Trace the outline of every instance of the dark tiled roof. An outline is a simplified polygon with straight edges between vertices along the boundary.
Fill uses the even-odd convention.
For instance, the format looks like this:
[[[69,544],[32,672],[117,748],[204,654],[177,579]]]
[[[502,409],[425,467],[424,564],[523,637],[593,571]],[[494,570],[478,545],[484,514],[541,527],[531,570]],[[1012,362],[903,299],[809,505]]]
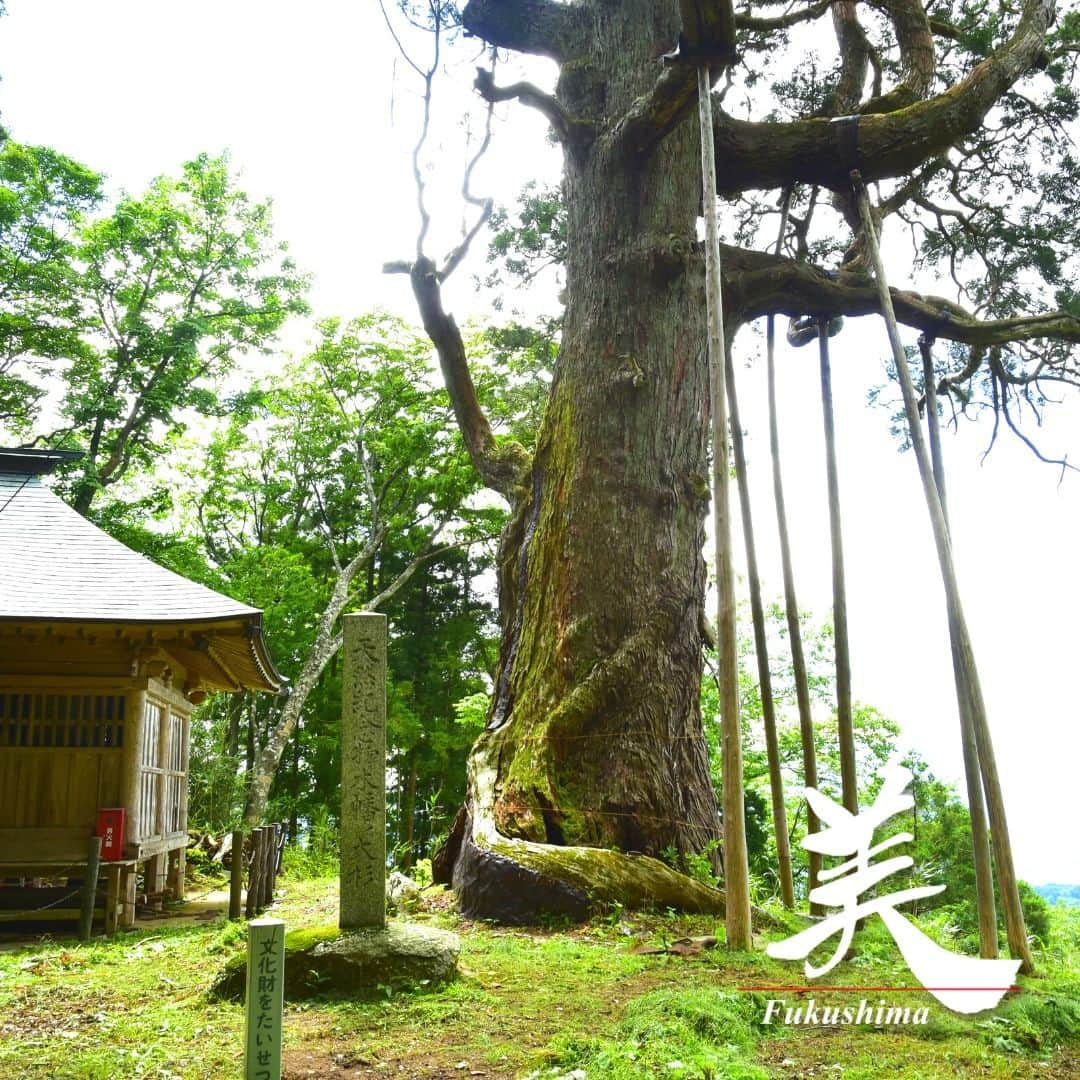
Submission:
[[[260,612],[161,567],[117,541],[73,510],[33,475],[0,473],[0,618],[159,623],[202,621],[260,615]]]
[[[278,691],[282,679],[268,655],[261,631],[261,612],[169,571],[118,542],[67,505],[31,472],[0,472],[0,620],[23,622],[68,622],[116,624],[220,624],[220,630],[203,632],[230,655],[229,668],[241,686]]]

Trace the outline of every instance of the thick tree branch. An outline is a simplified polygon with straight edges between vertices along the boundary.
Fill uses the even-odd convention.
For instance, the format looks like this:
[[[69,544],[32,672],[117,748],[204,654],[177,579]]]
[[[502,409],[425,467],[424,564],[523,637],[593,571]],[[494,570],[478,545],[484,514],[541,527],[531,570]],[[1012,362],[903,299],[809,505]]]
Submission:
[[[832,20],[842,62],[840,78],[835,91],[835,112],[845,114],[855,111],[861,99],[869,70],[871,45],[859,20],[855,0],[837,0],[832,7]]]
[[[740,30],[763,33],[790,28],[803,22],[816,20],[826,13],[835,0],[819,0],[804,8],[788,12],[783,15],[770,18],[755,17],[745,12],[735,13],[735,27]]]
[[[877,5],[888,14],[893,24],[900,51],[901,65],[901,83],[887,94],[872,100],[859,110],[863,113],[890,112],[927,98],[936,72],[936,59],[932,29],[921,0],[888,0]]]
[[[725,192],[784,187],[794,182],[816,183],[833,190],[848,190],[850,169],[857,167],[868,182],[907,174],[931,156],[938,155],[979,129],[987,113],[1010,87],[1035,64],[1043,49],[1044,38],[1055,12],[1054,0],[1026,0],[1020,21],[1011,39],[953,88],[933,98],[893,112],[835,119],[814,118],[782,124],[738,121],[717,108],[715,121],[717,161],[722,164],[718,183]]]
[[[637,99],[612,130],[612,141],[624,147],[628,152],[639,155],[646,154],[680,123],[697,100],[696,68],[681,63],[664,69],[651,90]]]
[[[426,257],[421,257],[411,264],[398,262],[385,264],[384,273],[408,273],[426,332],[435,346],[452,406],[470,458],[485,484],[503,496],[514,507],[526,485],[532,458],[518,442],[497,443],[479,402],[469,369],[463,339],[454,319],[444,311],[441,298],[441,280],[434,263]]]
[[[588,28],[591,21],[585,9],[577,4],[566,4],[545,0],[469,0],[462,13],[462,22],[466,31],[500,48],[550,57],[558,62],[563,62],[579,54],[585,47]]]
[[[879,300],[871,276],[859,273],[827,273],[811,265],[739,248],[722,246],[722,261],[725,271],[723,286],[725,301],[734,317],[744,322],[771,313],[796,317],[808,314],[824,317],[840,315],[855,316],[880,313]],[[1038,338],[1080,343],[1080,318],[1061,311],[997,320],[979,320],[957,304],[939,297],[892,289],[892,298],[898,320],[931,336],[977,346],[1014,343]]]
[[[596,136],[596,124],[570,116],[553,96],[544,92],[530,82],[522,81],[503,87],[496,86],[491,72],[478,67],[474,87],[482,98],[490,103],[516,99],[540,112],[548,121],[557,135],[564,143],[578,145],[587,143]]]

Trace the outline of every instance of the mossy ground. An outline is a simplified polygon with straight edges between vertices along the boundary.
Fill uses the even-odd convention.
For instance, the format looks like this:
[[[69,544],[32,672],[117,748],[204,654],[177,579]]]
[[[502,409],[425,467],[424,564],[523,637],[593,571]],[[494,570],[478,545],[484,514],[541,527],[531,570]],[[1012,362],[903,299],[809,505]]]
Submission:
[[[711,917],[613,915],[579,927],[515,930],[461,921],[438,896],[409,917],[453,929],[462,935],[461,978],[440,992],[399,995],[375,1002],[306,1002],[286,1010],[286,1077],[581,1077],[620,1080],[653,1078],[911,1078],[1072,1078],[1080,1075],[1080,975],[1077,965],[1080,919],[1062,920],[1054,951],[1038,957],[1043,973],[988,1017],[956,1017],[924,994],[866,993],[874,1001],[931,1008],[926,1028],[761,1028],[765,997],[740,988],[801,983],[800,971],[755,954],[730,954],[721,948],[691,956],[634,954],[633,942],[659,943],[722,931]],[[0,955],[0,1077],[4,1080],[194,1080],[238,1077],[244,1013],[238,1004],[210,1001],[206,990],[232,954],[244,948],[244,925],[218,921],[162,929],[150,924],[111,940],[84,945],[55,936]],[[858,956],[832,973],[832,985],[911,985],[887,937],[869,926],[857,940]],[[293,928],[331,926],[336,919],[336,881],[285,882],[281,901],[271,910]],[[821,987],[815,987],[817,1001],[838,1002]]]

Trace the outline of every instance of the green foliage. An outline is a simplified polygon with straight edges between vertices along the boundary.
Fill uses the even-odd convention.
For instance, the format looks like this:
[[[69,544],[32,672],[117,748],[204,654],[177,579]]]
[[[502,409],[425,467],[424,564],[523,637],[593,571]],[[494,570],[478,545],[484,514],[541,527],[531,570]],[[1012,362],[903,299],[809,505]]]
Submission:
[[[987,1017],[952,1015],[927,998],[896,994],[889,1004],[930,1004],[932,1024],[884,1031],[761,1028],[765,1000],[735,987],[783,983],[789,966],[716,948],[694,957],[634,955],[626,946],[628,930],[636,938],[697,936],[714,931],[713,919],[653,916],[597,921],[564,934],[464,923],[452,915],[424,912],[421,917],[461,933],[463,978],[436,994],[408,993],[377,1001],[312,1002],[286,1009],[286,1047],[301,1045],[313,1054],[383,1062],[389,1074],[478,1072],[550,1080],[583,1068],[588,1079],[752,1076],[781,1071],[792,1076],[821,1074],[823,1061],[857,1080],[975,1076],[1006,1080],[1072,1075],[1079,1028],[1076,953],[1037,955],[1041,973]],[[49,1080],[63,1076],[117,1080],[170,1076],[188,1080],[231,1075],[243,1037],[244,1009],[234,1003],[211,1001],[206,992],[218,971],[245,957],[245,924],[191,919],[182,925],[155,924],[85,945],[73,941],[74,924],[57,926],[54,937],[0,952],[0,997],[5,1037],[0,1043],[0,1079]],[[273,914],[286,922],[289,953],[336,938],[337,884],[291,877]],[[870,921],[857,937],[858,962],[845,964],[844,985],[906,985],[910,980],[891,940]],[[64,1034],[92,1027],[94,1039]],[[1058,925],[1054,940],[1067,938]]]
[[[23,205],[8,210],[17,220],[23,240],[39,256],[33,262],[42,303],[48,303],[48,326],[29,336],[23,315],[23,349],[48,357],[62,351],[68,362],[58,369],[40,368],[39,375],[52,373],[60,384],[58,412],[63,426],[47,437],[52,444],[85,451],[85,459],[69,468],[66,483],[75,507],[85,514],[99,493],[161,458],[171,438],[183,430],[192,413],[208,415],[219,411],[219,384],[243,352],[267,351],[288,315],[305,311],[305,280],[272,233],[269,204],[252,202],[234,183],[227,158],[202,155],[184,164],[178,177],[158,177],[141,197],[124,195],[107,215],[90,220],[84,212],[99,199],[97,176],[56,154],[22,148]],[[43,237],[55,219],[68,229],[49,246]],[[29,412],[23,409],[22,426],[29,424]]]
[[[1046,900],[1025,881],[1019,881],[1018,886],[1025,923],[1029,936],[1034,936],[1041,944],[1049,941],[1051,929],[1050,907]]]
[[[1068,993],[1044,992],[1021,995],[1007,1002],[999,1013],[981,1022],[980,1026],[988,1043],[995,1049],[1014,1054],[1044,1055],[1053,1049],[1075,1038],[1080,1028],[1080,1005],[1075,996]]]
[[[765,752],[761,699],[754,666],[752,639],[742,634],[739,641],[740,663],[739,673],[743,753],[744,797],[749,862],[762,899],[779,891],[775,837],[772,825],[767,757]],[[834,680],[832,664],[832,628],[827,625],[814,627],[803,617],[803,640],[811,699],[815,712],[815,732],[819,789],[840,798],[840,760],[837,721],[834,712]],[[785,786],[787,816],[797,890],[805,887],[808,860],[799,843],[805,834],[801,740],[796,707],[795,689],[788,664],[780,663],[773,672],[773,692],[778,721],[778,739]],[[862,799],[871,798],[876,788],[876,776],[897,749],[898,725],[873,707],[857,702],[853,708],[857,772]],[[713,782],[719,801],[722,797],[721,741],[718,688],[710,673],[714,662],[710,653],[701,689],[701,708]],[[770,656],[781,659],[787,651],[786,619],[782,609],[774,603],[767,611]]]
[[[520,191],[513,211],[502,205],[495,209],[490,220],[492,235],[488,250],[488,261],[498,265],[484,283],[490,288],[498,288],[509,278],[524,286],[531,285],[540,274],[549,269],[565,266],[567,243],[566,232],[567,218],[565,205],[558,189],[541,187],[534,181],[529,181]],[[497,309],[503,305],[498,296],[494,302]]]
[[[302,880],[337,878],[340,868],[340,846],[338,830],[331,822],[328,814],[323,809],[308,824],[307,834],[297,842],[286,845],[283,855],[283,873],[288,879]]]
[[[910,816],[895,819],[882,829],[880,837],[907,830],[915,838],[903,849],[914,859],[910,885],[947,885],[944,893],[920,902],[910,911],[927,919],[937,937],[947,946],[978,954],[978,926],[969,811],[954,787],[940,780],[917,754],[910,752],[902,761],[912,771],[915,805]],[[771,828],[767,763],[761,731],[761,703],[757,685],[749,671],[753,644],[745,638],[740,643],[740,694],[744,740],[744,778],[748,847],[752,874],[765,887],[759,901],[778,890],[775,836]],[[811,696],[816,708],[815,733],[819,788],[839,801],[840,785],[839,745],[836,718],[831,712],[834,691],[831,664],[831,627],[804,627],[804,645],[808,661]],[[801,841],[805,834],[801,741],[790,675],[782,670],[774,679],[774,694],[779,720],[780,757],[785,780],[786,809],[797,890],[805,896],[808,867]],[[876,793],[882,767],[899,754],[899,726],[874,707],[857,703],[852,712],[861,803],[870,802]],[[707,677],[702,684],[701,704],[714,781],[719,799],[722,791],[719,726],[715,721],[720,706],[715,681]],[[1029,932],[1041,946],[1050,945],[1053,931],[1049,905],[1035,890],[1021,881],[1021,899]],[[772,656],[782,656],[786,635],[782,612],[774,605],[769,614]]]
[[[487,416],[498,434],[516,441],[528,450],[533,450],[548,397],[559,347],[561,325],[559,318],[539,318],[533,326],[514,321],[498,326],[490,326],[473,335],[468,345],[471,371],[479,395],[486,403]]]
[[[453,424],[447,396],[432,374],[428,344],[398,321],[378,311],[345,323],[337,319],[320,322],[316,344],[272,381],[253,386],[230,401],[230,412],[181,468],[187,494],[175,497],[228,592],[265,610],[264,623],[277,666],[298,687],[323,632],[333,640],[338,611],[356,610],[375,602],[390,616],[388,719],[389,781],[389,845],[405,867],[438,837],[464,796],[465,754],[483,723],[488,682],[495,660],[493,613],[487,599],[474,593],[471,582],[491,564],[490,540],[502,524],[504,511],[473,499],[480,485]],[[310,685],[306,682],[299,724],[272,787],[270,817],[336,825],[338,810],[340,674],[334,659]],[[192,800],[193,811],[236,814],[241,782],[230,790],[221,773],[241,774],[244,747],[261,746],[277,719],[279,704],[263,696],[234,716],[227,704],[213,702],[201,711],[207,728],[192,773],[215,780]],[[508,377],[491,370],[479,386],[484,403],[507,388]],[[527,431],[527,407],[505,406],[505,423]],[[525,387],[531,376],[524,372],[515,385]]]
[[[12,436],[26,436],[45,390],[41,380],[54,370],[55,360],[78,353],[82,347],[77,328],[80,322],[77,273],[73,263],[76,232],[85,215],[101,200],[101,177],[86,167],[48,148],[18,144],[0,132],[0,432],[6,427]]]

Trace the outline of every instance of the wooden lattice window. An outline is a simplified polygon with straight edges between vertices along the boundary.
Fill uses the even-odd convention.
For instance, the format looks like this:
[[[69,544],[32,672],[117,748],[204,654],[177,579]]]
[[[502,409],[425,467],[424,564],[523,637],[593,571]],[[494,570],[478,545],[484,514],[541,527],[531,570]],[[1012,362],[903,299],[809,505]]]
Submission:
[[[164,771],[159,764],[159,741],[163,710],[161,705],[147,699],[143,709],[140,756],[138,819],[140,823],[142,839],[159,835],[161,830],[158,822],[159,790],[160,778]]]
[[[124,743],[126,698],[122,695],[33,693],[0,691],[0,747],[37,748],[80,748],[119,749]]]
[[[164,830],[168,833],[179,832],[186,827],[184,808],[184,798],[186,783],[184,755],[185,719],[176,713],[170,713],[168,720],[169,728],[165,774],[165,815]]]

